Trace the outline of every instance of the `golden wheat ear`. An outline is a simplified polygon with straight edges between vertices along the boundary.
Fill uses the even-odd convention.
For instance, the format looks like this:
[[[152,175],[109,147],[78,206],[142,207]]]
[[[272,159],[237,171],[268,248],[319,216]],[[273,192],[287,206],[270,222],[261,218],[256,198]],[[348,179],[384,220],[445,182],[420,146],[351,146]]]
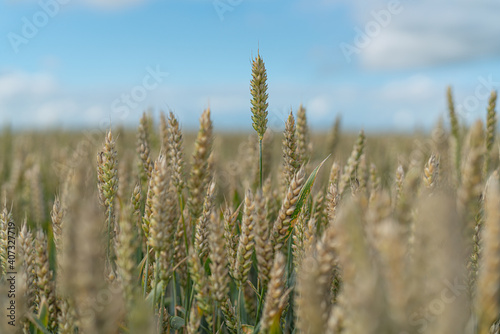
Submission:
[[[255,202],[251,191],[248,189],[245,198],[244,211],[241,226],[241,232],[238,245],[236,256],[235,269],[233,273],[233,276],[240,288],[245,283],[252,264],[252,258],[255,240],[254,242],[255,217]]]
[[[492,91],[490,96],[488,105],[487,110],[486,133],[486,145],[485,164],[484,169],[485,177],[488,177],[490,170],[491,161],[492,159],[491,154],[495,141],[496,136],[497,118],[496,109],[497,93],[496,91]]]
[[[485,211],[486,217],[481,231],[482,239],[482,256],[480,259],[480,263],[477,281],[477,292],[475,300],[475,308],[478,320],[478,334],[490,333],[490,328],[500,312],[500,245],[498,242],[500,235],[500,185],[497,179],[492,176],[489,180],[485,198]]]
[[[206,109],[202,114],[200,118],[200,126],[195,143],[193,158],[188,185],[188,191],[189,195],[187,201],[187,206],[189,209],[192,221],[195,222],[201,214],[203,207],[203,200],[210,178],[212,174],[209,159],[212,150],[213,138],[213,128],[210,109]]]
[[[252,78],[250,87],[252,98],[251,102],[252,106],[251,110],[252,114],[253,127],[257,133],[260,140],[262,140],[267,128],[268,103],[267,102],[268,97],[267,88],[267,75],[265,65],[262,58],[259,53],[258,55],[252,62]]]
[[[153,167],[153,163],[151,159],[150,146],[150,134],[149,121],[146,112],[144,112],[140,120],[140,124],[138,129],[137,138],[137,152],[139,156],[140,162],[140,174],[145,176],[146,180],[150,180]]]
[[[297,112],[296,134],[297,142],[297,157],[300,165],[307,163],[310,159],[312,148],[309,135],[309,131],[307,121],[306,110],[301,103]]]

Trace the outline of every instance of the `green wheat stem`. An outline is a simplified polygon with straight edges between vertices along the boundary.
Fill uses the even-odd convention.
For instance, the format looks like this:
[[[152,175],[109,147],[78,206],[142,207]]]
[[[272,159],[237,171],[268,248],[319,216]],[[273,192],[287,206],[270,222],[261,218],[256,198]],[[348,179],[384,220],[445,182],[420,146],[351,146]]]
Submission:
[[[264,285],[261,285],[260,279],[258,279],[257,286],[257,291],[260,291],[260,293],[258,296],[258,304],[257,308],[256,317],[255,323],[257,324],[259,322],[260,318],[260,313],[261,313],[264,301],[264,293],[265,295]]]
[[[153,295],[153,309],[154,311],[156,300],[157,292],[157,288],[159,272],[159,254],[160,253],[156,252],[155,259],[155,266],[156,266],[154,282],[153,286],[154,290]]]
[[[238,334],[241,334],[241,298],[242,290],[241,283],[238,287],[237,312],[237,318],[238,322],[237,329]]]
[[[292,276],[294,272],[293,267],[293,262],[292,241],[292,237],[289,237],[288,241],[287,258],[287,266],[288,270],[286,274],[287,276],[287,286],[291,286],[293,282],[291,281],[293,280]],[[287,324],[292,322],[293,318],[293,305],[289,304],[289,307],[284,310],[282,317],[286,318],[285,319],[285,326],[286,328]]]
[[[177,285],[176,274],[174,270],[172,277],[172,284],[173,292],[172,290],[173,300],[173,313],[175,317],[177,315],[176,311],[177,299]]]
[[[146,255],[145,273],[144,280],[143,296],[144,298],[146,297],[147,289],[148,270],[149,266],[149,244],[147,244]]]
[[[107,260],[110,267],[112,270],[111,257],[110,251],[111,235],[111,224],[112,208],[112,204],[110,204],[110,205],[108,208],[108,222],[107,243]]]
[[[216,329],[217,313],[217,303],[216,301],[213,309],[213,314],[212,329],[213,333],[216,333]]]
[[[184,212],[184,205],[185,207],[184,199],[182,195],[183,194],[179,194],[179,204],[181,216],[182,226],[183,224],[184,239],[186,250],[190,249],[189,248],[189,243],[187,233],[187,231],[185,219],[183,212]]]
[[[162,331],[163,325],[163,317],[164,299],[165,292],[166,291],[162,290],[161,296],[160,300],[161,299],[159,311],[159,318],[160,326],[158,326],[159,334],[160,334],[164,331]],[[168,331],[167,332],[168,334]]]
[[[261,137],[259,137],[259,167],[260,185],[260,189],[262,189],[263,181],[263,162],[262,155],[263,151],[262,146],[262,141],[263,141]]]

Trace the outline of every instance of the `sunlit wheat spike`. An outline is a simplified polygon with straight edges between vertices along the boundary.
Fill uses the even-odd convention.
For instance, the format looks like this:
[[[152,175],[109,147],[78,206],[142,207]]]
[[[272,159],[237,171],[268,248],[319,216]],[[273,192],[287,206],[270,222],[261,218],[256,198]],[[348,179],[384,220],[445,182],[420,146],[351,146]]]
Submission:
[[[457,116],[455,110],[455,105],[454,107],[452,88],[453,87],[449,86],[447,88],[447,97],[448,111],[450,119],[451,127],[451,131],[453,136],[458,138],[459,132],[459,125]]]
[[[102,151],[97,156],[97,175],[98,181],[99,197],[106,210],[107,240],[107,257],[110,264],[113,252],[113,237],[115,229],[115,199],[118,188],[118,161],[117,157],[116,144],[111,132],[109,130],[106,135]]]
[[[299,160],[297,154],[297,143],[296,136],[295,121],[291,110],[285,125],[284,137],[282,143],[283,156],[284,160],[283,165],[283,173],[282,180],[284,189],[287,189],[293,177],[299,168],[300,167]]]
[[[210,109],[206,109],[203,113],[200,119],[200,126],[195,144],[193,159],[188,186],[188,190],[189,194],[187,203],[193,222],[199,217],[202,211],[203,200],[209,180],[211,174],[209,161],[209,157],[211,153],[213,140],[212,135],[213,130],[210,115]]]
[[[262,140],[267,128],[268,103],[267,102],[268,95],[267,90],[267,75],[265,65],[262,58],[259,53],[256,58],[252,62],[252,78],[250,86],[250,89],[252,97],[251,102],[252,106],[251,110],[252,114],[253,127],[259,136],[259,139]]]
[[[148,117],[145,111],[140,120],[140,124],[138,129],[137,138],[137,152],[139,156],[142,168],[140,172],[145,173],[148,181],[151,177],[151,173],[153,168],[153,163],[151,159],[150,146],[150,131]]]
[[[478,205],[478,200],[482,190],[483,176],[482,172],[484,152],[484,135],[483,124],[481,121],[477,121],[472,127],[468,136],[469,141],[468,143],[469,151],[464,166],[462,174],[462,182],[457,194],[458,200],[458,207],[460,211],[466,218],[469,230],[471,231],[474,229],[475,217],[479,208]]]
[[[271,270],[273,258],[273,249],[270,238],[270,225],[267,216],[266,201],[259,189],[255,197],[255,208],[256,206],[255,217],[255,251],[257,259],[258,269],[258,276],[263,286],[266,286],[269,279],[269,275]]]
[[[305,251],[305,243],[307,226],[306,217],[302,212],[296,221],[292,235],[292,241],[293,239],[292,247],[293,261],[295,269],[297,271],[304,257]]]
[[[408,225],[412,223],[412,211],[411,209],[417,196],[417,194],[421,180],[421,170],[416,168],[410,168],[404,177],[402,185],[402,189],[399,193],[399,196],[393,205],[394,212],[393,213],[397,220],[404,225]],[[398,187],[396,181],[396,188]]]
[[[301,104],[297,112],[296,132],[297,144],[297,156],[300,166],[308,161],[309,161],[312,149],[310,141],[309,131],[307,121],[306,110]]]
[[[269,285],[266,296],[261,320],[261,330],[265,332],[273,328],[280,328],[280,317],[283,310],[284,302],[286,299],[287,294],[285,290],[285,264],[286,264],[284,255],[280,253],[277,253],[272,267]]]
[[[152,212],[150,222],[150,233],[148,241],[151,247],[158,252],[159,260],[159,276],[161,280],[166,281],[171,271],[172,265],[173,241],[175,234],[175,230],[179,215],[178,201],[175,187],[169,181],[169,177],[165,157],[160,157],[155,163],[155,168],[152,175],[154,181],[152,203]]]
[[[6,274],[8,266],[8,232],[9,226],[14,224],[13,220],[12,213],[8,211],[6,207],[4,207],[0,215],[0,279]]]
[[[398,165],[397,170],[396,168],[395,183],[395,195],[393,203],[395,208],[397,206],[399,201],[402,194],[403,184],[405,177],[405,173],[402,165]]]
[[[346,190],[348,186],[355,177],[359,164],[360,158],[364,151],[365,141],[365,135],[363,129],[359,134],[350,156],[345,167],[339,182],[338,193],[342,196]]]
[[[313,209],[312,216],[311,220],[314,220],[315,224],[315,228],[317,228],[317,233],[321,234],[328,222],[328,217],[326,209],[327,205],[327,202],[325,194],[322,190],[314,196],[313,203]],[[316,230],[312,234],[316,234]]]
[[[119,233],[117,237],[117,242],[116,247],[118,272],[124,295],[124,298],[127,304],[127,310],[131,310],[134,294],[137,289],[135,280],[137,276],[135,259],[137,246],[138,246],[136,234],[136,224],[133,220],[132,208],[129,205],[121,207],[119,223]]]
[[[185,260],[187,257],[186,243],[185,240],[190,238],[184,235],[188,234],[189,224],[182,221],[182,217],[179,217],[175,234],[174,242],[173,246],[174,248],[173,257],[173,263],[176,268],[176,275],[180,284],[183,286],[187,286],[187,264]],[[187,210],[184,210],[184,216],[188,217]],[[184,229],[185,226],[186,232]]]
[[[222,312],[224,316],[224,320],[226,327],[230,334],[236,334],[237,332],[238,321],[236,316],[234,307],[233,307],[229,298],[226,298],[226,299],[220,306]]]
[[[491,161],[491,152],[493,148],[495,140],[496,135],[497,117],[496,110],[497,91],[492,91],[490,96],[488,105],[487,110],[486,133],[486,147],[485,164],[484,171],[486,177],[489,173]]]
[[[433,189],[435,186],[438,178],[439,172],[439,156],[435,154],[432,154],[425,166],[423,178],[424,184],[428,189]]]
[[[368,185],[368,179],[369,173],[366,159],[366,155],[367,154],[363,153],[360,158],[360,160],[357,173],[357,179],[359,183],[359,190],[358,188],[359,193],[365,196],[367,195]]]
[[[243,285],[250,270],[252,259],[252,255],[254,247],[254,239],[255,217],[255,204],[251,190],[247,190],[245,197],[243,217],[241,225],[241,232],[238,245],[235,264],[235,268],[233,274],[233,276],[239,286]]]
[[[329,222],[330,223],[331,223],[335,220],[337,208],[338,205],[340,200],[340,195],[338,191],[338,187],[335,183],[331,183],[328,188],[326,200],[327,200],[327,215]]]
[[[203,264],[208,256],[209,247],[209,243],[210,225],[214,223],[210,221],[211,217],[211,213],[214,207],[215,187],[215,183],[213,180],[209,185],[205,197],[202,214],[199,218],[196,223],[195,237],[194,242],[194,250],[201,260]]]
[[[142,196],[140,183],[137,183],[132,190],[132,194],[130,199],[130,203],[132,212],[131,213],[131,219],[133,220],[135,232],[140,241],[138,247],[143,248],[144,246],[144,251],[146,251],[146,247],[147,237],[144,236],[144,232],[142,229],[141,205]]]
[[[275,253],[280,251],[284,244],[288,235],[289,229],[294,227],[290,226],[292,222],[291,217],[295,209],[300,193],[305,181],[305,172],[303,166],[295,175],[292,180],[284,198],[277,218],[274,223],[272,233],[272,240],[274,247]]]
[[[239,237],[235,229],[236,221],[238,217],[239,210],[232,212],[230,208],[226,208],[223,215],[224,221],[224,238],[226,245],[229,265],[230,273],[235,273],[235,268],[236,260]]]
[[[62,299],[59,303],[60,311],[58,318],[58,334],[74,334],[76,325],[74,315],[74,311],[67,300]]]
[[[63,253],[60,273],[63,279],[59,280],[62,294],[71,298],[75,311],[78,316],[78,326],[83,332],[94,333],[106,331],[118,321],[120,302],[115,298],[120,295],[116,289],[108,289],[109,302],[102,305],[101,312],[93,312],[92,305],[88,302],[89,298],[94,299],[102,291],[107,288],[107,277],[109,277],[110,269],[105,267],[106,256],[105,252],[106,244],[103,239],[104,231],[102,224],[102,214],[98,206],[95,182],[91,188],[89,181],[93,176],[88,163],[91,159],[87,150],[83,146],[75,160],[75,164],[65,201],[67,204],[65,224],[63,231]]]
[[[161,146],[160,151],[162,155],[167,156],[169,151],[170,151],[169,132],[169,125],[166,118],[164,111],[160,112],[160,134]],[[170,164],[170,161],[168,161],[167,164]]]
[[[335,121],[330,132],[328,140],[328,154],[334,154],[338,145],[340,137],[341,116],[337,115],[335,119]]]
[[[176,186],[178,194],[182,194],[185,185],[184,176],[184,168],[183,145],[183,136],[180,127],[179,123],[174,114],[170,111],[168,121],[168,141],[170,146],[169,153],[170,167],[172,171],[172,183]]]
[[[212,305],[210,299],[210,288],[209,281],[205,273],[205,270],[202,266],[197,255],[191,250],[188,256],[188,260],[189,270],[193,284],[193,288],[195,292],[194,297],[198,306],[207,319],[211,317]]]
[[[18,252],[19,256],[17,260],[21,266],[21,274],[24,277],[26,286],[25,296],[25,304],[26,312],[34,312],[35,308],[36,281],[35,266],[34,237],[28,228],[25,220],[18,234],[17,242]],[[28,322],[25,322],[25,327],[29,327]]]
[[[58,308],[55,296],[55,287],[53,279],[53,271],[50,269],[47,239],[43,231],[39,230],[36,236],[35,243],[35,253],[36,259],[35,263],[36,281],[36,286],[38,291],[39,301],[46,300],[48,308],[49,319],[48,326],[49,330],[54,330],[57,326]]]
[[[214,300],[220,303],[224,302],[229,290],[228,260],[224,240],[224,226],[219,217],[216,217],[216,214],[212,211],[210,219],[211,221],[209,243],[211,261],[210,266],[211,273],[210,280],[210,287]]]
[[[475,302],[475,307],[478,318],[478,334],[490,333],[489,329],[493,322],[497,320],[500,309],[500,245],[498,241],[500,237],[500,186],[498,180],[492,179],[488,186],[485,200],[486,218],[481,232],[483,249],[482,254],[477,281],[477,292]]]
[[[340,177],[340,172],[341,172],[339,164],[335,161],[332,164],[330,171],[328,183],[328,187],[327,189],[333,184],[338,188],[339,181]]]
[[[452,88],[449,86],[447,89],[447,93],[448,113],[450,120],[451,126],[450,149],[452,159],[454,168],[454,173],[455,179],[459,182],[461,177],[460,173],[461,165],[461,150],[462,152],[461,144],[461,140],[460,127],[457,116],[455,110],[454,102],[453,101]]]
[[[166,161],[162,156],[155,162],[152,174],[152,211],[150,219],[149,233],[150,231],[148,242],[156,251],[163,251],[168,245],[168,240],[170,236],[165,233],[165,229],[167,226],[167,214],[165,204],[167,200],[169,183]]]
[[[62,249],[62,236],[63,222],[64,212],[62,207],[61,202],[58,196],[55,196],[54,203],[51,212],[52,229],[53,233],[54,241],[56,249],[58,256],[60,256]]]
[[[369,174],[370,192],[372,193],[379,190],[380,186],[380,178],[378,175],[378,173],[376,165],[373,163],[371,163],[370,166]]]

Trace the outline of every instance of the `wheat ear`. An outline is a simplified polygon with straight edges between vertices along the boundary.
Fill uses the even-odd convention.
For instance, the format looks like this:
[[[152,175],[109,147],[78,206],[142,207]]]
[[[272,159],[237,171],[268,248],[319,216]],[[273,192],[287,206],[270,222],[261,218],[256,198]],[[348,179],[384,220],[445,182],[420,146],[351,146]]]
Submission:
[[[187,205],[190,211],[193,223],[196,221],[201,214],[203,205],[203,200],[210,177],[211,173],[210,170],[209,157],[211,153],[213,140],[212,135],[213,130],[210,115],[210,109],[206,109],[203,113],[200,119],[200,126],[195,144],[195,149],[193,155],[193,160],[188,187],[189,196],[187,201]]]
[[[277,218],[274,223],[272,233],[272,241],[275,253],[281,250],[288,236],[289,229],[293,228],[292,224],[291,217],[294,212],[300,193],[305,181],[305,172],[303,166],[295,175],[292,180],[284,198]]]

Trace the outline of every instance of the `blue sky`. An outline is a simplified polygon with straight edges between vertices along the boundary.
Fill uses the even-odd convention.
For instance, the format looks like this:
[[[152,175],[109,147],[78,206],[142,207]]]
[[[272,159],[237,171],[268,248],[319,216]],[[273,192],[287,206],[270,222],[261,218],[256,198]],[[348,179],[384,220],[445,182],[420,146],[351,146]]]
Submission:
[[[260,50],[268,71],[270,126],[280,130],[287,113],[303,103],[307,109],[311,126],[317,129],[328,129],[338,112],[342,114],[344,125],[350,129],[385,130],[405,130],[430,127],[446,112],[445,91],[447,84],[453,86],[460,115],[467,120],[484,117],[488,91],[500,86],[500,3],[495,0],[344,1],[340,0],[161,0],[9,0],[0,2],[0,123],[11,123],[15,128],[76,127],[92,127],[123,123],[135,126],[143,110],[151,107],[154,111],[171,109],[178,115],[184,128],[195,128],[202,110],[210,105],[216,128],[221,130],[238,129],[251,131],[249,82],[251,77],[251,58]]]

